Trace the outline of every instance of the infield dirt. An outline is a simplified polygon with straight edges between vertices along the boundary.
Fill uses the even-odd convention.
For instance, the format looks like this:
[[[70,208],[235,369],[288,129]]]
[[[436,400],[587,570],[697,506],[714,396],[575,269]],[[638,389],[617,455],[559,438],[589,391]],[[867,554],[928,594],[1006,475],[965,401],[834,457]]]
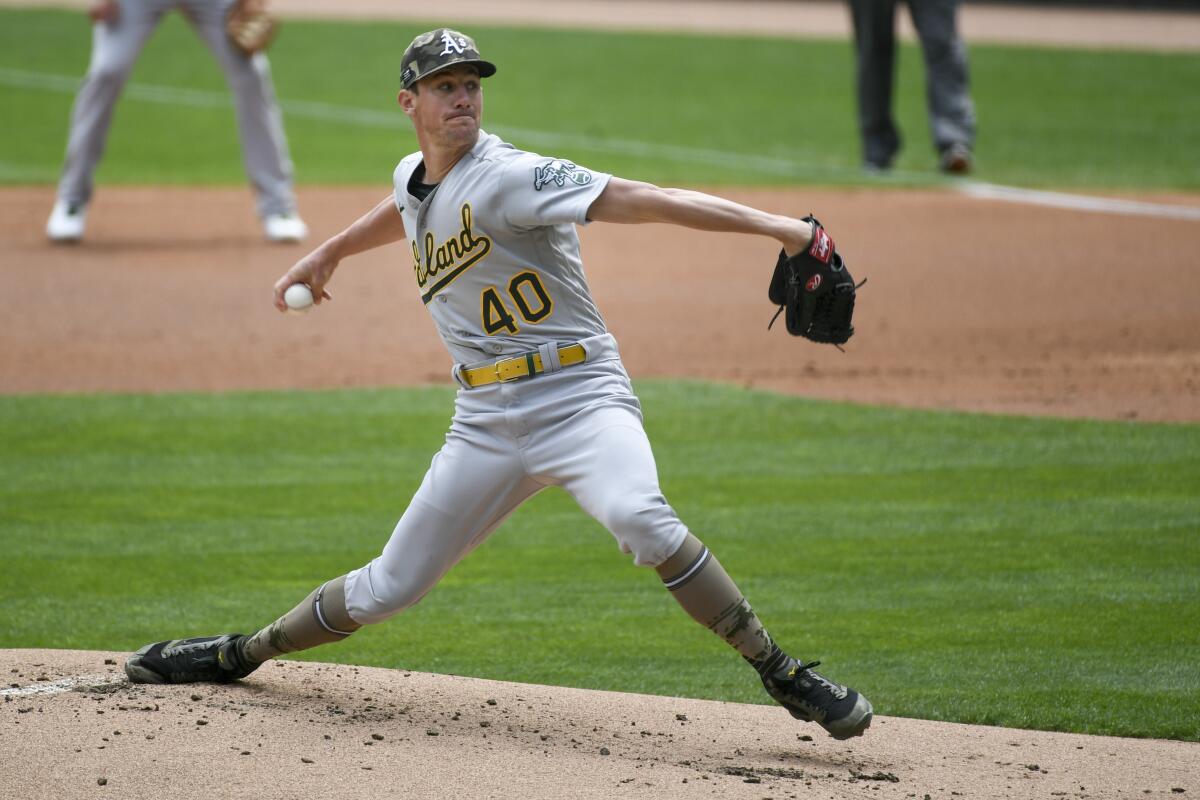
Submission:
[[[1062,210],[967,198],[952,191],[722,191],[731,198],[797,217],[817,209],[858,279],[868,278],[859,295],[855,335],[843,353],[766,329],[773,312],[765,290],[777,251],[770,242],[743,236],[695,233],[663,226],[587,226],[582,232],[588,279],[634,379],[658,376],[720,381],[808,396],[875,404],[1041,415],[1176,421],[1200,420],[1200,273],[1193,264],[1200,247],[1200,224],[1188,221]],[[248,189],[100,188],[82,247],[51,247],[41,230],[54,195],[50,188],[0,190],[0,270],[10,302],[0,321],[0,386],[5,393],[161,391],[448,384],[451,364],[412,286],[410,253],[401,245],[345,261],[330,288],[336,299],[304,316],[278,314],[271,304],[271,285],[305,249],[266,245],[254,220]],[[303,189],[300,198],[315,241],[335,233],[390,192],[384,185],[360,189]],[[1195,198],[1150,198],[1200,206]]]

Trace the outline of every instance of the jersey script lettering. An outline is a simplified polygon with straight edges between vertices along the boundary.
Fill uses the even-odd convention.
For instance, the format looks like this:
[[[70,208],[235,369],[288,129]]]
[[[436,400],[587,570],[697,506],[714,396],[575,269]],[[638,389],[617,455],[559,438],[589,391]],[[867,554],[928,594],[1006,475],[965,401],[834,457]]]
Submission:
[[[416,241],[412,242],[415,274],[419,288],[423,290],[422,301],[427,305],[435,295],[466,270],[485,257],[491,250],[491,238],[482,235],[476,236],[472,229],[472,210],[469,203],[464,203],[461,210],[462,230],[436,247],[433,232],[427,232],[423,240],[424,248],[423,255]],[[425,289],[432,279],[433,285]]]

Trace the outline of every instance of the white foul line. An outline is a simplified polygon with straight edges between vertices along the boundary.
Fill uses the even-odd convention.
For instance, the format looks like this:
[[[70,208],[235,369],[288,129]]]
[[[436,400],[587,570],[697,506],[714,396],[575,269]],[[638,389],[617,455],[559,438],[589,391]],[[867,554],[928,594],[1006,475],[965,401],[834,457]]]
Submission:
[[[126,680],[122,675],[106,674],[81,675],[56,681],[39,683],[28,686],[0,689],[0,696],[9,697],[22,697],[57,694],[73,690],[79,686],[98,687],[122,682]]]
[[[681,163],[702,164],[777,176],[854,180],[862,177],[859,170],[838,166],[805,164],[785,159],[715,150],[501,126],[493,129],[507,137],[543,147],[588,149],[592,151],[663,159]],[[956,190],[969,197],[1100,213],[1123,214],[1187,220],[1200,220],[1200,207],[1183,206],[1062,193],[983,183],[955,181]],[[281,101],[281,108],[288,115],[327,122],[365,127],[402,128],[402,118],[398,111],[389,112],[310,101]],[[124,90],[126,95],[145,102],[200,108],[231,107],[232,101],[228,94],[204,90],[131,83]],[[0,67],[0,84],[26,89],[37,89],[74,94],[80,85],[80,78]],[[891,179],[920,179],[925,176],[915,173],[892,173]]]
[[[996,200],[1091,212],[1136,215],[1187,220],[1200,220],[1200,207],[1184,206],[1071,194],[973,182],[965,182],[958,187],[959,191],[973,198]]]

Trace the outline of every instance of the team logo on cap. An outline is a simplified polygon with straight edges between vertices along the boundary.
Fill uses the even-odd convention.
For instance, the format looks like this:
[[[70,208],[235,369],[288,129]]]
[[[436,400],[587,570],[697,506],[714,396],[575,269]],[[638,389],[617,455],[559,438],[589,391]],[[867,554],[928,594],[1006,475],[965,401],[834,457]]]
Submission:
[[[534,187],[538,192],[544,187],[552,183],[561,188],[569,181],[580,186],[586,185],[592,181],[592,174],[587,170],[579,167],[572,162],[554,159],[534,168]]]
[[[466,38],[460,35],[456,37],[448,30],[442,33],[441,38],[444,48],[439,55],[445,55],[457,53],[461,55],[470,46]]]

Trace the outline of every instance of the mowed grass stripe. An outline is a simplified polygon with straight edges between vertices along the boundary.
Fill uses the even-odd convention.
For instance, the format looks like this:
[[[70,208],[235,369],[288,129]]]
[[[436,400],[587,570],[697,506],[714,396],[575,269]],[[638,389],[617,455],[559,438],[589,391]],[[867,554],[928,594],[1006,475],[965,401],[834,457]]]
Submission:
[[[610,32],[534,30],[480,26],[471,30],[500,71],[486,86],[485,126],[510,136],[516,144],[634,178],[681,185],[924,184],[939,182],[926,119],[924,67],[916,45],[900,46],[896,112],[907,142],[892,179],[881,183],[861,176],[850,42]],[[1191,54],[1089,51],[973,45],[970,50],[973,92],[979,116],[978,178],[990,184],[1057,187],[1199,190],[1200,112],[1200,60]],[[270,53],[278,94],[296,113],[287,118],[292,153],[301,183],[386,183],[398,158],[416,148],[412,133],[402,126],[345,125],[335,116],[375,121],[395,113],[399,53],[414,34],[438,23],[288,21]],[[240,184],[244,182],[232,111],[228,106],[185,108],[129,97],[120,104],[100,182]],[[16,122],[0,131],[3,160],[0,181],[12,183],[58,174],[71,102],[62,83],[40,88],[0,86],[0,100]],[[79,77],[87,67],[90,28],[79,11],[0,9],[0,71]],[[226,94],[220,69],[178,15],[171,15],[150,40],[130,79],[133,85],[163,87],[185,99]]]
[[[855,407],[706,384],[647,381],[638,384],[665,492],[682,517],[719,555],[785,648],[825,663],[831,675],[867,691],[882,714],[1108,734],[1200,740],[1200,611],[1196,602],[1200,564],[1200,426],[1052,420]],[[199,395],[4,397],[0,401],[1,646],[131,649],[155,638],[256,628],[291,606],[320,581],[363,564],[380,550],[442,439],[453,401],[450,389]],[[766,701],[751,671],[730,650],[680,612],[651,571],[633,567],[605,531],[558,489],[536,496],[417,606],[396,619],[301,657],[543,683],[757,702]]]
[[[582,149],[589,152],[657,158],[685,164],[713,165],[771,175],[813,176],[819,173],[832,178],[853,179],[857,177],[857,169],[840,175],[838,169],[829,167],[821,168],[776,158],[767,158],[751,154],[703,149],[513,127],[507,125],[489,126],[488,130],[510,141],[521,141],[525,146],[558,149]],[[314,102],[284,100],[279,104],[285,116],[355,127],[382,128],[408,132],[410,124],[397,107],[386,111]],[[233,102],[229,93],[132,83],[126,85],[123,95],[131,100],[183,108],[232,108]],[[35,90],[74,94],[79,84],[79,78],[0,68],[0,85],[16,89]]]

